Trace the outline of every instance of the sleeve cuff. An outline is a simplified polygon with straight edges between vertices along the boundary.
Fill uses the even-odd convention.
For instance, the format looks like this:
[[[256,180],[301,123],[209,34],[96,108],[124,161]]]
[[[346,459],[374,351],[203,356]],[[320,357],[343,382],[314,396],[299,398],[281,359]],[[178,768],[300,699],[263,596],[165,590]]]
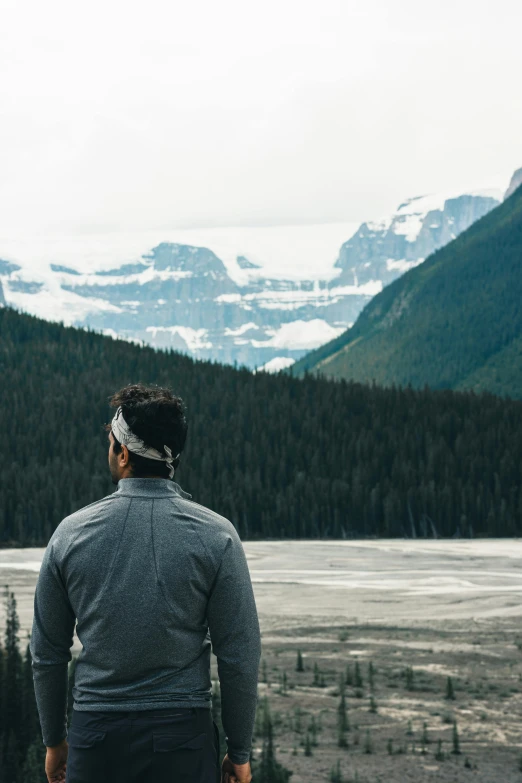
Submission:
[[[62,743],[64,741],[63,740],[67,739],[67,735],[65,735],[60,738],[56,738],[56,740],[54,737],[48,738],[43,739],[43,742],[46,747],[51,748],[56,746]]]
[[[230,761],[234,764],[247,764],[250,760],[250,751],[245,753],[230,751],[228,751],[227,754]]]

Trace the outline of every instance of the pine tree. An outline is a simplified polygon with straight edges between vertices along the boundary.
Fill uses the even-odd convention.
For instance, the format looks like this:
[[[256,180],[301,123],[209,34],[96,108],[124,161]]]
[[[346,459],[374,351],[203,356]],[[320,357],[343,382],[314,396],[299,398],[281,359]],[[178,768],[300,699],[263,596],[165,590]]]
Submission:
[[[312,715],[310,723],[308,730],[310,733],[312,746],[317,746],[318,744],[317,736],[318,730],[318,726],[314,715]]]
[[[5,676],[6,656],[1,639],[0,639],[0,768],[1,766],[4,744],[4,738],[7,728],[5,704]]]
[[[370,690],[373,691],[375,686],[375,668],[372,661],[370,661],[368,665],[368,681]]]
[[[340,764],[340,760],[338,758],[336,765],[331,768],[330,775],[330,783],[344,783],[344,779],[341,772]]]
[[[427,724],[425,721],[423,724],[423,731],[421,737],[421,751],[424,755],[426,752],[426,747],[429,742],[430,742],[427,729]]]
[[[19,649],[19,622],[16,605],[16,599],[14,593],[10,592],[6,584],[5,589],[5,601],[6,621],[4,641],[5,639],[5,647],[4,690],[3,689],[4,712],[3,718],[5,727],[4,738],[6,759],[7,775],[19,775],[20,763],[22,759],[22,749],[20,739],[22,735],[22,705],[21,701],[22,687],[22,659]],[[18,778],[13,777],[13,782]]]
[[[20,774],[20,758],[19,745],[14,730],[10,729],[8,733],[6,749],[4,755],[4,775],[5,783],[18,783]]]
[[[266,661],[267,660],[263,658],[261,664],[261,681],[264,683],[268,683],[267,665]]]
[[[365,754],[369,754],[373,753],[373,743],[371,738],[369,729],[368,728],[365,735],[364,750]]]
[[[345,677],[345,684],[349,686],[353,685],[353,679],[352,668],[349,662],[346,666]]]
[[[32,665],[32,660],[29,644],[27,644],[22,666],[21,689],[20,695],[21,703],[21,729],[19,737],[21,757],[25,758],[29,748],[35,738],[40,737],[40,728],[35,695]]]
[[[219,735],[220,755],[223,756],[226,745],[226,735],[222,724],[221,701],[221,693],[219,679],[216,679],[212,684],[212,716],[213,720],[217,726]],[[71,688],[71,681],[74,675],[74,668],[72,672],[70,667],[69,685]],[[76,661],[76,657],[72,660]]]
[[[307,730],[305,741],[305,748],[304,752],[305,756],[311,756],[312,754],[312,743],[309,732]]]
[[[355,665],[355,669],[354,682],[355,688],[359,689],[363,688],[363,680],[361,672],[360,665],[358,660],[356,660]]]
[[[264,739],[260,759],[255,764],[252,771],[253,775],[257,783],[287,783],[290,777],[293,773],[282,766],[276,759],[273,741],[273,727],[271,718],[268,716],[266,728],[266,735]]]
[[[313,671],[313,680],[312,685],[316,687],[320,687],[320,676],[319,667],[317,662],[314,662]]]
[[[338,732],[338,747],[347,747],[348,744],[346,736],[346,732],[350,729],[349,719],[347,711],[346,698],[345,691],[341,692],[338,708],[337,724]]]
[[[281,680],[279,692],[282,695],[287,695],[288,689],[288,680],[286,672],[284,670],[281,676]]]
[[[24,761],[22,773],[22,779],[23,783],[47,783],[47,777],[44,772],[45,756],[45,747],[40,739],[36,739],[29,747]]]
[[[453,726],[453,734],[452,738],[453,744],[452,753],[457,755],[461,753],[460,748],[460,742],[458,730],[456,721],[454,721]]]
[[[304,670],[304,666],[302,653],[298,649],[297,654],[296,671],[301,672],[305,671]]]
[[[256,711],[255,726],[255,735],[261,737],[267,737],[268,735],[269,726],[272,725],[272,720],[269,700],[266,693],[258,703],[258,707]]]
[[[448,676],[447,679],[446,689],[446,693],[445,698],[449,700],[455,700],[456,696],[455,695],[453,683],[451,676]]]
[[[378,709],[377,704],[375,698],[372,693],[370,698],[370,702],[369,711],[372,713],[377,713]]]
[[[408,666],[406,670],[406,689],[409,691],[414,691],[415,689],[414,672],[411,666]]]
[[[302,712],[301,708],[298,704],[294,709],[294,731],[297,733],[301,733],[302,729]]]

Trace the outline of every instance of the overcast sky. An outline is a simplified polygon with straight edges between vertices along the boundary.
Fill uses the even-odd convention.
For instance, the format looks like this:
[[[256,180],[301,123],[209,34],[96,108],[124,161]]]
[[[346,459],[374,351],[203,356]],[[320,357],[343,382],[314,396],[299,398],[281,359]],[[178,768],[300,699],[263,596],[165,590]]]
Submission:
[[[522,3],[514,0],[440,0],[435,3],[416,0],[182,0],[90,0],[86,3],[57,0],[0,0],[0,234],[43,231],[75,233],[219,225],[252,225],[361,220],[385,214],[406,196],[442,190],[496,184],[522,163],[522,45]]]

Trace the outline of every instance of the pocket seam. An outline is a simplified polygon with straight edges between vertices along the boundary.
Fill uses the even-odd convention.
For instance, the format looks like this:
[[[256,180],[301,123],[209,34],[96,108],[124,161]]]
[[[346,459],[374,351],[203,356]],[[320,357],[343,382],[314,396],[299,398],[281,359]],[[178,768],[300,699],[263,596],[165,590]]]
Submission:
[[[171,752],[179,750],[192,750],[201,748],[203,746],[206,736],[204,732],[196,735],[192,734],[175,734],[163,733],[155,730],[152,735],[153,737],[153,748],[154,752]],[[178,744],[171,744],[166,742],[167,747],[160,748],[161,740],[172,740]]]
[[[72,747],[87,748],[91,747],[105,739],[107,732],[103,731],[94,730],[82,727],[76,727],[70,726],[67,736],[67,743]]]

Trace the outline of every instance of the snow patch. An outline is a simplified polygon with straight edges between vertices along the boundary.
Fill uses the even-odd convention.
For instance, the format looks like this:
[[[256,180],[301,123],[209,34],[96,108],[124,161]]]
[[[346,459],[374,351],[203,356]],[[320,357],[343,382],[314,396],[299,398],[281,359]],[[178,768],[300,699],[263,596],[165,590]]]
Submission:
[[[345,327],[334,327],[322,319],[313,319],[308,321],[298,320],[285,323],[275,330],[272,337],[268,340],[263,341],[252,339],[251,344],[255,347],[271,347],[298,350],[307,350],[315,348],[329,341],[345,331]]]
[[[164,281],[171,280],[178,280],[186,278],[190,278],[194,276],[192,270],[174,270],[170,269],[162,270],[158,270],[152,265],[141,272],[125,275],[101,275],[95,274],[73,275],[65,273],[54,273],[60,278],[60,282],[70,286],[80,287],[87,286],[109,286],[134,284],[143,285],[156,280]]]
[[[409,261],[405,259],[401,259],[397,260],[393,259],[386,259],[386,266],[387,270],[398,270],[401,274],[416,266],[420,264],[424,261],[424,257],[419,259]]]
[[[255,300],[258,306],[264,309],[271,309],[292,310],[307,306],[323,307],[338,300],[340,296],[373,296],[381,291],[383,286],[381,280],[372,280],[360,285],[347,285],[328,288],[319,286],[319,281],[315,281],[312,291],[299,288],[291,288],[283,290],[266,290],[247,294],[233,293],[222,294],[215,298],[215,302],[241,303],[246,310],[248,306],[247,303]]]
[[[259,329],[259,326],[253,322],[248,322],[239,327],[235,329],[227,327],[225,328],[224,333],[227,337],[228,336],[240,335],[252,329]]]
[[[123,309],[104,300],[96,298],[88,298],[60,288],[57,292],[45,288],[36,294],[10,291],[8,283],[4,283],[4,292],[6,303],[10,306],[49,321],[61,321],[66,325],[72,325],[84,320],[90,313],[108,312],[115,313],[123,313]]]
[[[392,229],[395,234],[403,235],[408,242],[414,242],[418,237],[424,221],[428,213],[435,211],[443,212],[446,201],[464,196],[470,196],[494,199],[501,203],[503,190],[494,186],[489,188],[471,188],[413,197],[400,204],[398,208],[394,214],[374,221],[368,221],[366,224],[370,230],[381,232]]]
[[[281,357],[277,356],[270,360],[259,368],[258,367],[258,371],[265,371],[271,373],[275,373],[281,370],[289,367],[295,363],[295,359],[288,357]]]
[[[202,349],[208,349],[213,347],[212,342],[208,341],[208,330],[203,328],[197,329],[184,326],[148,326],[145,331],[151,335],[152,340],[156,339],[158,334],[164,333],[168,333],[172,335],[179,335],[185,343],[189,350],[195,352]]]

